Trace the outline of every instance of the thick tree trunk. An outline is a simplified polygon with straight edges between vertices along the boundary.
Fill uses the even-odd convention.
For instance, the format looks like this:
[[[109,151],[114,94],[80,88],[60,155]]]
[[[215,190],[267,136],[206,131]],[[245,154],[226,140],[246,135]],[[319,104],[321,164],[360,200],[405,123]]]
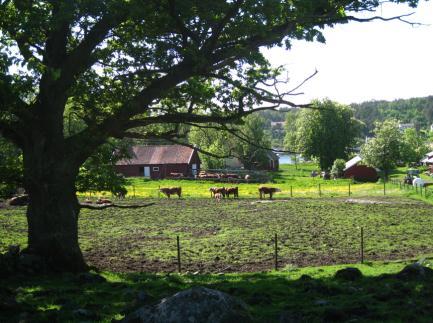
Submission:
[[[53,152],[56,150],[50,152],[38,150],[34,148],[24,153],[25,186],[30,198],[27,214],[28,226],[28,248],[25,252],[41,257],[49,270],[67,272],[79,272],[87,269],[78,242],[78,226],[79,206],[75,191],[75,180],[79,165],[73,165],[73,162],[62,156],[61,148],[58,155]]]

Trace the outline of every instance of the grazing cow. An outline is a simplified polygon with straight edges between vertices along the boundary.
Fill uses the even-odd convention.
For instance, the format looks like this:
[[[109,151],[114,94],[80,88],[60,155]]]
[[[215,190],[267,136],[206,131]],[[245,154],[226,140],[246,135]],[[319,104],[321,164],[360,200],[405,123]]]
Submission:
[[[223,198],[222,193],[216,193],[215,192],[214,197],[217,202],[220,202],[222,198]]]
[[[248,174],[246,175],[245,175],[244,179],[248,182],[251,178],[252,177]]]
[[[261,200],[267,194],[269,194],[270,198],[271,200],[273,195],[276,192],[280,192],[282,191],[278,188],[270,187],[260,186],[258,190],[259,190],[260,198]]]
[[[181,198],[181,192],[182,194],[181,187],[168,187],[166,188],[160,188],[159,191],[166,195],[169,199],[170,197],[170,196],[175,194],[178,195],[179,198]]]
[[[215,194],[220,193],[224,199],[225,195],[226,197],[226,188],[224,187],[221,188],[217,187],[211,187],[210,189],[209,187],[210,194],[211,192],[211,197],[215,196]]]
[[[229,199],[231,193],[232,195],[233,193],[233,198],[237,198],[239,197],[238,188],[239,187],[228,187],[230,188],[226,188],[226,194]]]

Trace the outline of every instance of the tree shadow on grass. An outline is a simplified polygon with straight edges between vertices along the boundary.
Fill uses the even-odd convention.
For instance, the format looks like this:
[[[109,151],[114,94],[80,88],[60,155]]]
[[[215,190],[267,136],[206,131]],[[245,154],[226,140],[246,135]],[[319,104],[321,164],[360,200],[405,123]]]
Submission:
[[[122,318],[124,314],[132,311],[140,306],[154,304],[161,298],[169,296],[178,291],[195,286],[202,286],[219,290],[240,298],[249,305],[252,315],[257,322],[292,322],[379,321],[430,321],[433,313],[433,275],[383,275],[371,277],[363,277],[354,280],[337,278],[332,275],[325,277],[313,277],[305,275],[293,280],[290,273],[263,273],[216,275],[170,274],[148,274],[144,273],[122,274],[103,273],[107,280],[89,277],[83,280],[81,276],[73,275],[27,277],[15,276],[0,283],[0,322],[26,321],[30,322],[99,321],[109,321]]]

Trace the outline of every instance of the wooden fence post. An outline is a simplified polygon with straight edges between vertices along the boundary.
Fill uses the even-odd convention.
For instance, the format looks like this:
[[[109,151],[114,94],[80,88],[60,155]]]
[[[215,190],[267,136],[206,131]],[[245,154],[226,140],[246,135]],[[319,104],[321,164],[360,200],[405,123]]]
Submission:
[[[135,198],[136,197],[135,190],[135,185],[133,185],[133,197]]]
[[[383,182],[383,194],[386,195],[386,181],[384,177]]]
[[[278,248],[277,237],[277,233],[275,233],[274,241],[275,253],[275,269],[277,272],[278,268]]]
[[[360,250],[361,254],[361,264],[363,264],[364,260],[364,234],[363,227],[361,227],[361,246]]]
[[[322,195],[321,190],[321,184],[319,184],[318,188],[319,186],[319,197],[323,196]]]
[[[177,238],[177,252],[178,268],[178,272],[181,273],[181,264],[180,247],[180,240],[178,235]]]
[[[160,184],[158,187],[158,199],[160,199]]]
[[[348,187],[348,194],[350,198],[351,195],[351,186],[349,182]]]
[[[293,193],[292,186],[290,186],[290,197],[293,197]]]

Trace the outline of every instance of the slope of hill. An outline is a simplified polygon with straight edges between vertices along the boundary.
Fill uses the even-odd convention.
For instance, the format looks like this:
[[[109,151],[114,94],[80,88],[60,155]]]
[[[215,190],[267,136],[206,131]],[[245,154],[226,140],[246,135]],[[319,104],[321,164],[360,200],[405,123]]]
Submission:
[[[417,129],[429,129],[431,124],[433,123],[433,96],[430,96],[421,98],[401,99],[389,102],[390,101],[369,101],[358,104],[351,104],[355,111],[355,117],[366,124],[365,134],[370,133],[374,127],[376,121],[381,122],[387,119],[395,119],[403,123],[413,123]]]

